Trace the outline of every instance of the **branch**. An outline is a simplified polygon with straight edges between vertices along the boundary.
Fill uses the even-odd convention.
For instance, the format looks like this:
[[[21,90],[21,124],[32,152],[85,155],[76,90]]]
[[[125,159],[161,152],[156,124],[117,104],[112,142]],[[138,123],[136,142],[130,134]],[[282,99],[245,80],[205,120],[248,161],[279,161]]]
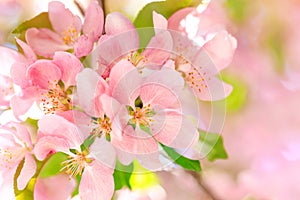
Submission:
[[[213,200],[221,200],[220,198],[216,197],[216,196],[212,191],[212,190],[205,185],[202,179],[200,174],[196,172],[192,171],[185,171],[189,174],[195,179],[197,183],[208,196]]]

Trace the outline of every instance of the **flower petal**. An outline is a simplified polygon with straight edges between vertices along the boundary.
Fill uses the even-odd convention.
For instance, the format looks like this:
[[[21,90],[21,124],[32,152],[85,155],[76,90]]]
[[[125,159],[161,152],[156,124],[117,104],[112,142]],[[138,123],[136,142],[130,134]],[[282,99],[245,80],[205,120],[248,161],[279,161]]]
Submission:
[[[38,60],[28,68],[27,75],[28,77],[31,81],[33,85],[38,86],[43,89],[48,89],[49,85],[49,82],[58,82],[62,77],[62,73],[59,67],[52,63],[51,61],[47,60]]]
[[[37,60],[37,57],[33,51],[30,46],[21,40],[17,38],[16,37],[16,41],[19,46],[20,44],[20,46],[22,49],[26,58],[27,58],[27,62],[30,64]]]
[[[90,69],[84,69],[83,71],[79,73],[76,80],[77,80],[77,92],[80,106],[85,110],[85,112],[92,116],[97,116],[96,112],[95,103],[95,97],[97,97],[97,95],[105,93],[108,87],[107,84],[94,70]]]
[[[66,153],[69,152],[70,147],[68,143],[65,138],[61,138],[56,136],[44,136],[39,139],[38,140],[34,148],[34,153],[37,159],[41,161],[45,159],[48,155],[58,152],[62,152]]]
[[[79,17],[78,16],[74,16],[70,10],[65,8],[64,4],[60,2],[56,1],[53,1],[49,3],[48,14],[49,12],[49,19],[51,22],[53,28],[58,34],[62,34],[66,29],[70,28],[70,26],[74,26],[74,27],[77,31],[79,33],[81,29],[81,21]]]
[[[28,153],[25,156],[25,161],[22,169],[18,178],[17,179],[17,185],[19,190],[23,190],[25,188],[29,181],[35,173],[37,168],[36,163],[32,155]]]
[[[79,58],[85,56],[86,56],[92,51],[94,44],[94,42],[89,37],[85,35],[82,35],[78,38],[77,42],[74,43],[74,47],[75,55]]]
[[[12,49],[6,47],[0,46],[0,53],[1,67],[0,74],[6,76],[10,76],[10,72],[12,65],[16,62],[25,62],[25,60],[23,56],[16,51]]]
[[[154,11],[152,12],[154,28],[156,34],[161,31],[163,30],[167,30],[168,26],[168,22],[166,18],[162,15]]]
[[[62,39],[59,35],[52,31],[48,29],[43,28],[39,29],[33,28],[31,28],[26,31],[26,40],[29,45],[35,53],[41,56],[48,58],[52,58],[55,52],[58,51],[64,51],[70,49],[71,47],[67,45],[65,45]]]
[[[128,105],[130,101],[130,99],[128,99],[134,91],[139,89],[139,84],[141,83],[142,77],[138,72],[137,70],[129,61],[125,60],[120,60],[112,69],[110,75],[109,84],[111,91],[113,97],[118,100],[121,104],[123,103]]]
[[[178,11],[173,14],[168,20],[168,28],[172,30],[179,31],[183,31],[181,25],[182,22],[186,16],[190,13],[195,10],[195,8],[189,7],[187,8],[185,8]]]
[[[114,35],[119,34],[123,32],[128,32],[126,31],[134,30],[135,28],[132,22],[127,18],[120,13],[116,12],[115,12],[108,14],[106,17],[105,27],[105,31],[107,35]],[[138,41],[136,41],[137,38],[138,40],[138,37],[135,37],[131,39],[136,40],[134,42],[137,42],[137,47],[138,45]],[[135,30],[136,34],[138,33]],[[134,41],[129,41],[132,42]]]
[[[54,136],[65,139],[69,144],[70,146],[75,148],[80,146],[83,142],[84,138],[88,135],[85,135],[79,131],[79,130],[76,125],[72,123],[60,116],[56,115],[46,115],[38,121],[39,133],[40,135],[47,136]],[[48,125],[51,124],[51,126]],[[87,134],[89,133],[84,133]]]
[[[142,52],[142,56],[144,56],[147,60],[147,67],[154,68],[161,68],[162,66],[170,56],[170,53],[173,47],[173,42],[171,34],[167,31],[161,31],[158,33],[151,39],[144,52]]]
[[[85,16],[85,18],[83,26],[83,33],[88,36],[88,38],[94,41],[98,40],[102,33],[104,20],[104,14],[102,9],[96,1],[92,1],[86,11]]]
[[[74,86],[76,83],[75,79],[77,75],[83,68],[83,66],[79,59],[73,55],[69,53],[65,52],[55,52],[55,54],[53,58],[53,63],[60,68],[62,75],[61,79],[64,83],[66,89],[67,88],[70,86]]]
[[[212,60],[219,70],[221,70],[229,65],[232,60],[234,52],[237,46],[237,42],[235,38],[230,35],[227,31],[221,31],[223,32],[218,32],[213,39],[209,41],[204,45],[204,49],[205,49]]]
[[[26,76],[27,70],[29,66],[28,64],[19,62],[17,62],[13,64],[10,71],[11,77],[14,83],[24,88],[30,85],[29,81]]]
[[[113,169],[104,167],[104,166],[96,161],[95,161],[90,164],[90,165],[86,167],[82,175],[82,176],[79,188],[79,194],[82,200],[106,200],[111,199],[114,192],[114,180],[112,175],[113,171]]]
[[[57,175],[45,178],[37,178],[37,179],[34,190],[34,199],[41,200],[55,199],[56,200],[63,200],[70,199],[72,193],[75,188],[76,184],[76,182],[74,179],[70,179],[68,175],[60,174]]]
[[[110,142],[108,142],[105,138],[101,137],[103,138],[97,138],[91,146],[90,149],[90,155],[94,157],[97,162],[108,168],[114,169],[116,160],[116,154],[114,149]]]
[[[19,96],[15,95],[16,96],[13,96],[11,100],[10,105],[13,111],[14,116],[17,118],[20,116],[25,114],[30,108],[35,100],[34,98],[23,98]]]

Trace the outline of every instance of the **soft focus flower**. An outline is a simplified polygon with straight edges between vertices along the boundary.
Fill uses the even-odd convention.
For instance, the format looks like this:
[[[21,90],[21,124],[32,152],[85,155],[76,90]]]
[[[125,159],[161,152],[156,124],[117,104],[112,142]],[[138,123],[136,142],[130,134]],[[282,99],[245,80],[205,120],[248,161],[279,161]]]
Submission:
[[[135,156],[141,160],[141,164],[149,168],[156,168],[158,163],[153,162],[158,156],[158,142],[176,148],[187,148],[191,146],[198,137],[198,133],[195,127],[184,115],[179,98],[179,93],[183,88],[183,80],[177,72],[169,69],[164,69],[156,71],[145,77],[141,76],[136,68],[129,61],[122,60],[112,68],[109,79],[111,96],[118,101],[121,105],[117,120],[118,120],[119,127],[122,131],[122,135],[111,135],[111,141],[114,146],[119,149],[119,158],[122,163],[130,163]],[[150,163],[146,160],[150,158],[154,159]]]
[[[22,64],[14,67],[11,72],[13,75],[14,80],[18,80],[17,84],[22,88],[22,92],[14,96],[11,102],[11,105],[15,115],[17,116],[25,114],[30,107],[32,106],[33,102],[37,102],[40,106],[43,112],[46,114],[61,112],[71,109],[71,101],[70,94],[72,94],[72,86],[75,86],[75,76],[81,71],[83,67],[79,59],[78,59],[72,54],[65,52],[56,52],[52,60],[39,59],[30,65],[24,65]]]
[[[23,125],[15,123],[11,123],[0,127],[0,147],[0,170],[2,174],[3,180],[2,184],[0,188],[0,193],[7,194],[6,198],[10,199],[14,197],[14,175],[19,165],[23,159],[24,163],[19,176],[17,179],[17,186],[19,190],[23,190],[26,186],[28,182],[35,173],[36,171],[36,164],[35,160],[33,156],[33,145],[30,134],[26,128]]]
[[[103,138],[96,138],[94,142],[90,147],[86,146],[82,149],[82,145],[87,135],[79,131],[79,130],[74,124],[59,116],[53,115],[45,116],[39,121],[39,137],[34,150],[36,156],[38,160],[43,160],[50,154],[56,152],[62,152],[69,155],[69,159],[61,163],[63,166],[62,171],[74,178],[78,175],[82,175],[79,188],[79,196],[84,200],[110,199],[112,197],[114,189],[114,183],[113,176],[115,161],[115,154],[114,150],[108,142]],[[49,127],[49,123],[53,125]]]
[[[236,48],[236,42],[235,38],[228,34],[224,27],[218,24],[218,21],[213,18],[209,15],[210,10],[209,8],[199,11],[195,8],[187,8],[180,10],[171,16],[168,21],[162,16],[154,12],[153,14],[154,20],[154,25],[158,30],[170,28],[174,43],[173,51],[177,53],[177,55],[173,56],[174,64],[173,68],[174,68],[182,74],[187,84],[197,97],[202,100],[219,100],[228,96],[232,90],[231,86],[219,80],[216,75],[231,62],[233,54]]]
[[[166,62],[170,55],[169,53],[172,49],[172,39],[170,33],[167,31],[162,31],[154,35],[149,42],[145,47],[139,47],[139,38],[138,33],[131,21],[125,17],[120,13],[109,13],[106,18],[105,29],[105,35],[100,38],[96,51],[97,55],[97,61],[99,65],[99,72],[103,77],[107,77],[113,65],[117,63],[121,59],[126,59],[129,61],[141,71],[145,68],[161,68],[164,63]],[[138,51],[140,48],[145,48],[142,52]]]
[[[98,40],[102,33],[103,25],[103,11],[99,6],[96,1],[90,4],[86,11],[85,18],[83,25],[79,17],[72,14],[70,10],[66,9],[61,2],[54,1],[49,3],[49,19],[52,25],[53,31],[49,29],[43,28],[38,29],[34,28],[27,30],[26,35],[26,40],[28,43],[37,54],[47,58],[53,57],[56,51],[63,51],[67,50],[74,49],[75,55],[78,57],[86,56],[92,51],[94,43]]]

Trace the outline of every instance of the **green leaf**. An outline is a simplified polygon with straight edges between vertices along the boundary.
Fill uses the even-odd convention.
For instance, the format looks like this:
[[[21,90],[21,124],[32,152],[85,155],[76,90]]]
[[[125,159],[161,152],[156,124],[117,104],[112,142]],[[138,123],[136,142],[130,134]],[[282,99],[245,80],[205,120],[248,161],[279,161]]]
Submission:
[[[48,17],[48,13],[47,12],[43,12],[33,18],[29,20],[24,22],[17,27],[12,33],[15,34],[20,34],[27,30],[27,29],[32,28],[47,28],[52,29],[52,26],[50,21]]]
[[[149,126],[141,125],[140,124],[140,129],[149,134],[150,135],[151,135],[151,131]]]
[[[148,43],[150,40],[154,35],[153,23],[152,16],[153,11],[155,11],[158,13],[163,15],[167,19],[173,14],[180,9],[190,6],[194,6],[200,3],[200,1],[198,0],[165,0],[167,1],[154,2],[150,3],[143,7],[143,8],[138,14],[134,22],[135,27],[138,28],[152,27],[153,28],[141,29],[137,29],[140,39],[140,48],[145,48]]]
[[[201,170],[201,168],[199,160],[193,160],[185,157],[176,152],[174,149],[164,145],[160,143],[160,144],[169,157],[177,164],[184,168],[185,169],[200,172]]]
[[[47,178],[48,177],[53,176],[59,173],[63,166],[60,164],[68,159],[68,155],[64,153],[60,152],[58,152],[50,157],[49,159],[44,165],[41,170],[39,174],[39,177],[43,178]]]
[[[127,166],[122,164],[117,160],[115,170],[113,175],[114,177],[115,186],[115,190],[118,190],[123,188],[124,186],[129,188],[130,189],[131,189],[130,182],[131,181],[129,181],[133,170],[133,166],[132,162],[131,164]]]
[[[217,159],[224,159],[228,158],[228,156],[224,147],[223,142],[221,135],[207,132],[200,130],[199,129],[200,137],[201,149],[201,153],[204,153],[209,161],[213,161]]]
[[[139,97],[141,96],[138,96],[135,101],[135,107],[138,108],[136,107],[143,108],[143,103],[141,98]]]
[[[76,187],[73,192],[72,194],[72,198],[73,197],[78,194],[79,194],[79,187],[81,179],[81,176],[79,175],[76,176],[76,180],[77,184]]]
[[[94,142],[96,138],[95,135],[91,134],[93,135],[88,136],[81,145],[80,147],[82,152],[88,150],[89,148]]]

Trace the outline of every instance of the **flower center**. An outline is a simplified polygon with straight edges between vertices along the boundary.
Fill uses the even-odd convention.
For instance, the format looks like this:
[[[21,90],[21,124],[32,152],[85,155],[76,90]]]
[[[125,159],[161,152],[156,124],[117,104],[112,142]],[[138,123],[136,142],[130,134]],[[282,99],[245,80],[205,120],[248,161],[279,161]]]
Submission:
[[[133,51],[127,56],[127,60],[133,64],[133,65],[137,67],[140,63],[143,64],[147,62],[147,59],[138,52],[137,51]]]
[[[206,89],[208,87],[205,81],[205,77],[206,73],[205,71],[202,75],[197,68],[192,66],[192,69],[188,71],[185,75],[184,79],[191,89],[198,90],[196,91],[200,92],[203,90],[201,89]],[[209,79],[210,78],[206,79],[209,80]]]
[[[185,80],[185,81],[190,88],[197,91],[197,92],[201,92],[203,90],[201,89],[205,89],[208,87],[205,81],[211,79],[208,77],[206,78],[205,76],[207,75],[206,72],[202,73],[195,67],[191,64],[184,58],[182,56],[178,56],[175,58],[175,62],[176,70],[180,72]]]
[[[43,94],[42,93],[41,105],[42,109],[45,114],[56,114],[54,113],[65,111],[70,109],[71,107],[71,100],[66,91],[64,91],[62,86],[60,86],[59,82],[54,81],[54,82],[49,83],[49,87],[47,92]]]
[[[99,117],[100,118],[94,118],[93,117],[92,122],[96,127],[92,129],[91,134],[95,135],[99,137],[103,136],[101,135],[109,136],[112,130],[112,124],[109,118],[108,118],[105,114],[103,118]]]
[[[68,45],[73,45],[74,43],[75,42],[76,42],[79,36],[79,34],[76,29],[75,29],[73,25],[69,26],[66,30],[62,32],[62,38],[65,44]]]
[[[21,148],[21,149],[16,147],[14,148],[8,148],[0,149],[0,167],[3,167],[7,169],[11,169],[15,166],[16,162],[21,161],[19,160],[23,159],[25,153],[25,149]]]
[[[76,177],[77,175],[81,175],[84,169],[88,164],[92,162],[92,159],[88,158],[87,155],[89,153],[85,152],[80,152],[76,150],[74,151],[76,151],[74,156],[69,156],[69,159],[61,163],[61,165],[65,166],[59,171],[65,171],[66,174],[70,175],[70,179],[72,177]]]
[[[132,116],[132,117],[129,122],[131,124],[137,124],[141,126],[149,127],[154,120],[152,118],[155,114],[153,110],[150,105],[149,103],[147,106],[143,106],[142,108],[138,107],[136,107],[134,111],[133,108],[130,112],[129,110],[129,115]]]

